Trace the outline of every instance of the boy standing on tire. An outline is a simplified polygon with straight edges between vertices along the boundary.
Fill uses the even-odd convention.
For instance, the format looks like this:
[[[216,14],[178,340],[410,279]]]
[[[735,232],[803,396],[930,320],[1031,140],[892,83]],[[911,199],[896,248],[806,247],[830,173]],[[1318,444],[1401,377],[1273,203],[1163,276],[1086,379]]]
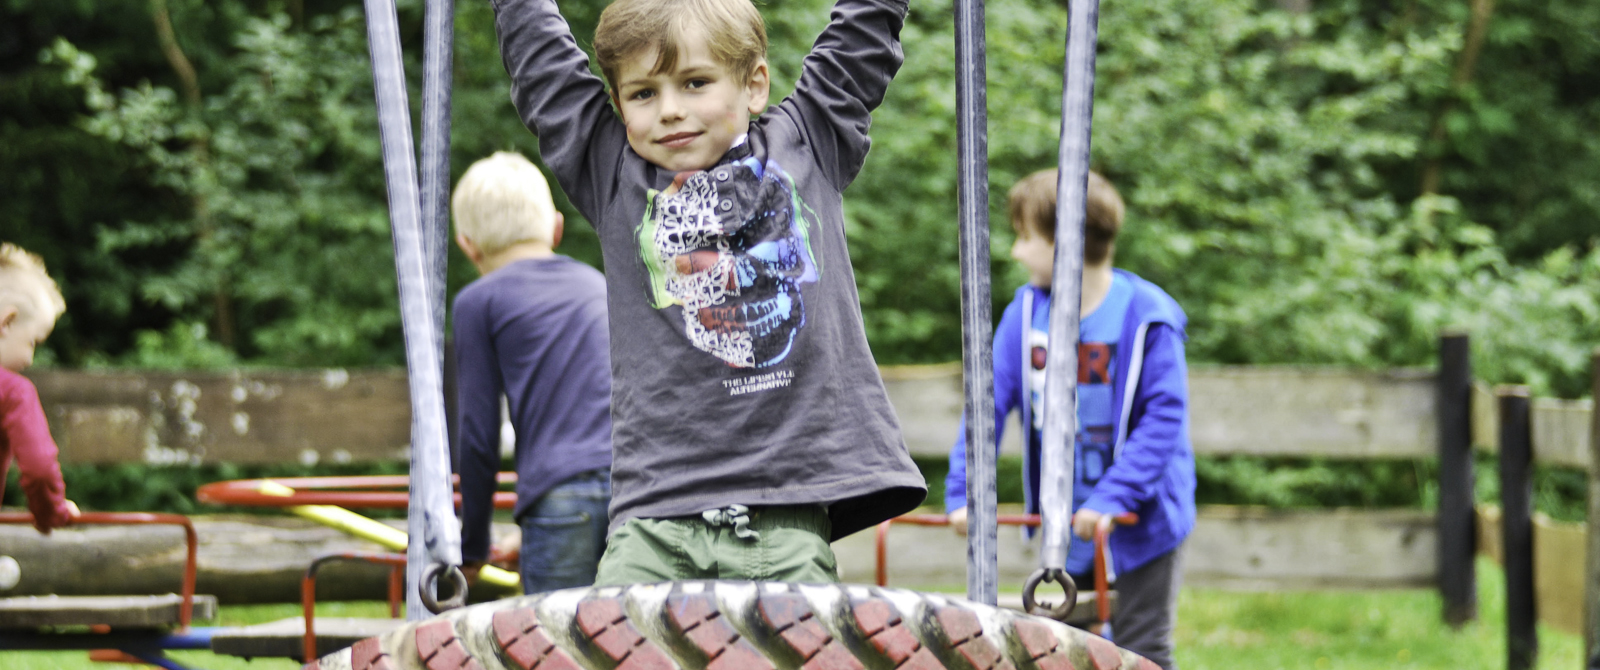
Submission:
[[[13,458],[18,462],[22,487],[37,530],[46,536],[55,528],[71,524],[80,511],[64,494],[64,483],[58,459],[58,449],[51,436],[36,387],[20,373],[32,365],[36,347],[48,337],[66,306],[57,285],[48,274],[40,258],[10,243],[0,243],[0,495],[4,492],[6,473]]]
[[[1112,184],[1093,171],[1088,178],[1078,376],[1079,402],[1074,464],[1072,539],[1065,568],[1079,585],[1092,584],[1094,528],[1101,516],[1137,513],[1139,523],[1115,530],[1110,539],[1110,569],[1116,580],[1118,600],[1112,623],[1116,643],[1172,670],[1172,635],[1179,581],[1179,548],[1195,523],[1193,454],[1188,438],[1187,383],[1184,343],[1185,314],[1173,299],[1154,284],[1111,266],[1115,240],[1123,221],[1124,203]],[[996,441],[1010,411],[1020,409],[1026,435],[1024,469],[1027,512],[1038,513],[1044,384],[1053,274],[1057,171],[1052,169],[1034,173],[1011,188],[1008,208],[1018,238],[1011,252],[1031,276],[1004,313],[993,343]],[[965,430],[951,451],[946,498],[951,523],[960,533],[967,531]]]
[[[926,497],[925,483],[909,457],[868,346],[845,241],[841,196],[866,159],[870,117],[902,59],[897,37],[907,8],[905,0],[840,0],[805,64],[794,93],[771,110],[764,20],[749,0],[617,0],[601,16],[593,44],[605,82],[593,75],[553,0],[495,0],[497,27],[514,103],[539,142],[542,156],[574,203],[599,233],[605,260],[612,342],[614,452],[611,533],[596,584],[718,578],[819,582],[838,581],[831,541],[912,509]]]
[[[492,498],[500,465],[501,398],[504,394],[514,430],[517,503],[514,514],[522,530],[520,571],[525,594],[590,585],[605,544],[611,455],[610,378],[604,278],[594,268],[553,252],[560,240],[563,224],[541,171],[519,153],[499,152],[472,165],[457,184],[452,201],[457,245],[484,275],[457,294],[452,315],[457,364],[464,571],[473,577],[488,557]]]

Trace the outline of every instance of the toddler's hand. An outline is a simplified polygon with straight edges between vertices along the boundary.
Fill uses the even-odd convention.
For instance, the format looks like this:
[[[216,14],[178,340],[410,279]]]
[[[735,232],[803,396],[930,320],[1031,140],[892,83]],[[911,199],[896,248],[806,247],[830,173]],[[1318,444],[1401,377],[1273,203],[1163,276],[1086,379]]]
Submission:
[[[82,513],[78,505],[73,501],[67,499],[66,504],[68,511],[69,519],[74,520],[81,516]]]
[[[948,514],[948,522],[952,529],[958,534],[964,536],[968,534],[968,513],[965,507],[956,510]]]

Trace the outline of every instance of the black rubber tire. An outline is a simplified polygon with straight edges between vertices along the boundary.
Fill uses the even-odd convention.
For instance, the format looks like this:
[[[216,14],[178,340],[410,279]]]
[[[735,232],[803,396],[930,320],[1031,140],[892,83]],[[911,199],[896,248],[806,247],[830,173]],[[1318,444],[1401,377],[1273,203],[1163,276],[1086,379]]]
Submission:
[[[799,668],[806,670],[952,669],[965,670],[1158,670],[1154,664],[1103,639],[1052,620],[956,599],[902,590],[852,585],[800,585],[783,583],[686,581],[634,586],[572,589],[479,604],[406,625],[387,635],[367,639],[304,666],[316,670],[614,670],[664,670],[669,669],[748,670]]]

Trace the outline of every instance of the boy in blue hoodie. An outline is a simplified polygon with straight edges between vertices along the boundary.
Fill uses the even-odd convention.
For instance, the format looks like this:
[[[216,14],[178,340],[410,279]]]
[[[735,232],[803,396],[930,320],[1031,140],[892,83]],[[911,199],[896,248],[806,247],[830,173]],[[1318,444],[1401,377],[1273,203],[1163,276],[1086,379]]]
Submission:
[[[1172,635],[1179,582],[1179,548],[1195,523],[1193,452],[1188,437],[1187,382],[1184,346],[1186,316],[1176,302],[1160,288],[1127,271],[1112,269],[1112,257],[1125,207],[1111,182],[1094,172],[1089,173],[1079,348],[1078,409],[1073,496],[1073,534],[1066,569],[1079,584],[1093,583],[1092,534],[1100,516],[1136,512],[1139,522],[1111,534],[1109,570],[1116,578],[1119,602],[1111,624],[1118,644],[1172,670]],[[1027,512],[1038,513],[1043,395],[1053,272],[1057,170],[1051,169],[1032,174],[1014,186],[1008,195],[1010,220],[1018,236],[1011,255],[1029,271],[1030,278],[1004,312],[993,343],[996,442],[1010,411],[1019,409],[1027,436],[1024,471]],[[960,532],[967,530],[965,429],[951,451],[945,498],[951,524]]]

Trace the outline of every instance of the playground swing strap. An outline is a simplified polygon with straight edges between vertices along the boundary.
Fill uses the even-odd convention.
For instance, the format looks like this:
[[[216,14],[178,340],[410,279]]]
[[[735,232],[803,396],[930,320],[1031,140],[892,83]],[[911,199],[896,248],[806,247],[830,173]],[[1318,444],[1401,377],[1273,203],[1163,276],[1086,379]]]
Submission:
[[[443,603],[436,602],[437,579],[446,577],[459,586],[461,555],[458,525],[451,502],[442,372],[446,253],[453,0],[427,0],[425,20],[421,181],[414,153],[394,0],[364,0],[391,218],[413,414],[409,535],[424,541],[408,545],[407,582],[408,619],[465,602],[464,588]],[[997,600],[996,504],[992,374],[984,27],[984,0],[956,0],[956,33],[961,289],[967,433],[968,449],[969,502],[968,598],[991,605]],[[1040,569],[1030,578],[1023,597],[1032,612],[1036,585],[1042,581],[1058,581],[1067,590],[1065,602],[1052,612],[1063,618],[1074,602],[1076,589],[1064,571],[1069,534],[1073,452],[1068,446],[1076,417],[1076,340],[1081,284],[1084,207],[1088,166],[1098,0],[1071,0],[1064,75],[1055,270],[1052,292],[1057,298],[1050,325],[1051,351],[1046,380],[1046,411],[1042,476],[1043,549]]]
[[[442,340],[447,232],[444,202],[448,187],[449,68],[453,11],[449,0],[431,0],[427,3],[423,127],[423,182],[419,188],[394,0],[365,0],[365,7],[390,213],[413,418],[410,463],[409,536],[423,541],[407,543],[407,618],[415,621],[466,602],[459,529],[453,506],[443,393]],[[440,577],[447,577],[456,587],[448,600],[439,603],[436,594]]]
[[[1055,252],[1045,389],[1045,413],[1042,439],[1040,499],[1042,522],[1042,543],[1039,568],[1028,580],[1023,593],[1025,610],[1034,612],[1036,586],[1043,581],[1058,581],[1067,592],[1063,604],[1049,612],[1052,617],[1065,618],[1075,602],[1077,588],[1065,571],[1071,528],[1071,513],[1077,409],[1077,342],[1080,324],[1084,235],[1092,117],[1094,72],[1099,0],[1071,0],[1063,79],[1062,113],[1057,194]]]

